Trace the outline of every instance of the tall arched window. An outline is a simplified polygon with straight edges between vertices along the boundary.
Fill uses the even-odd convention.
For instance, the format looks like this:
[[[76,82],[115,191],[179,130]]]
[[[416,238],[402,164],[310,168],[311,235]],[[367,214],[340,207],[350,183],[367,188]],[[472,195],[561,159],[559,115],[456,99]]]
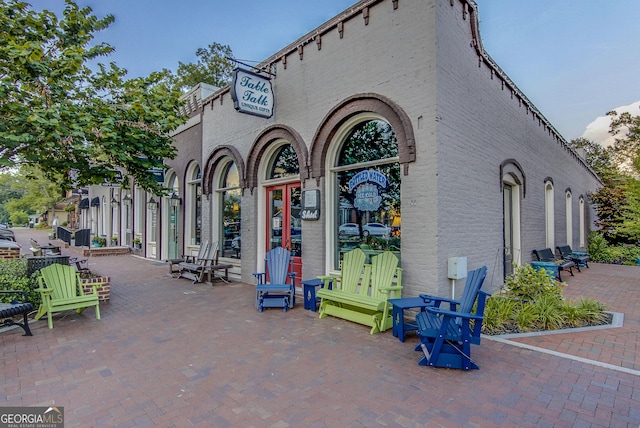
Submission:
[[[337,270],[342,254],[359,246],[370,256],[385,250],[392,250],[400,259],[401,237],[401,205],[400,201],[401,177],[396,136],[391,126],[385,120],[363,116],[354,118],[343,127],[341,143],[336,150],[332,168],[334,217],[333,230],[333,268]]]
[[[238,169],[234,162],[229,161],[223,167],[219,182],[216,190],[219,197],[219,230],[218,234],[219,238],[219,247],[221,250],[221,256],[226,257],[240,257],[241,251],[241,196],[240,179]]]
[[[586,233],[586,229],[585,224],[586,226],[585,213],[585,205],[584,198],[581,196],[579,199],[579,248],[585,248]]]
[[[572,195],[570,190],[567,190],[566,195],[566,203],[565,207],[566,215],[566,245],[573,245],[573,232],[572,227],[573,227],[572,204]]]
[[[553,183],[550,179],[545,182],[545,222],[546,242],[546,246],[553,249],[554,247],[554,237],[555,233],[554,220],[555,222],[554,213],[554,188]]]
[[[186,231],[185,235],[188,239],[187,243],[193,245],[200,245],[201,241],[201,231],[202,221],[201,217],[202,211],[202,198],[201,171],[199,165],[195,163],[189,169],[187,175],[188,179],[187,184],[187,191],[185,205],[185,214],[188,216],[186,220]]]

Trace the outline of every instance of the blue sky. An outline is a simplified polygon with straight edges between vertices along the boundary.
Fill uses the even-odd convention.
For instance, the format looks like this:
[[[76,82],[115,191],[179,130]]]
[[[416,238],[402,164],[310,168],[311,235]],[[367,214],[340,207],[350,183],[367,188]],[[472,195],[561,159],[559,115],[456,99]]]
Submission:
[[[610,110],[640,101],[640,49],[637,45],[640,18],[640,0],[476,0],[479,9],[480,29],[485,49],[490,55],[566,139],[573,139],[581,136],[589,124]],[[352,0],[188,0],[163,2],[155,0],[77,0],[78,5],[92,7],[98,18],[110,13],[116,17],[115,23],[100,34],[99,40],[110,42],[117,50],[108,60],[128,70],[131,78],[165,68],[175,70],[179,62],[195,62],[195,50],[214,42],[229,45],[238,59],[261,61],[357,2]],[[46,7],[55,11],[62,10],[63,0],[32,0],[36,9]],[[633,114],[640,114],[640,110],[634,105]]]

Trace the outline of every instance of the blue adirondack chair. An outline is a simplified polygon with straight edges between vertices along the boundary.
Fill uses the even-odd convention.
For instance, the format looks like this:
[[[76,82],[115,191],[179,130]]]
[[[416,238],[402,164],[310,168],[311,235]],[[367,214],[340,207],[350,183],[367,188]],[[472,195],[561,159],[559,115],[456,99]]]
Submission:
[[[417,332],[420,342],[415,349],[424,353],[418,364],[439,367],[456,368],[466,370],[479,368],[470,358],[471,344],[480,344],[480,339],[483,315],[486,297],[490,295],[481,290],[488,268],[484,266],[468,273],[464,290],[460,301],[439,297],[424,295],[420,295],[428,306],[416,316]],[[449,303],[449,309],[440,308],[442,303]],[[472,313],[473,308],[477,301],[475,313]]]
[[[293,271],[293,261],[289,251],[281,247],[277,247],[267,252],[265,259],[265,272],[257,273],[252,274],[257,278],[256,291],[256,308],[262,312],[265,307],[281,307],[285,313],[288,308],[293,308],[295,301],[295,274]]]

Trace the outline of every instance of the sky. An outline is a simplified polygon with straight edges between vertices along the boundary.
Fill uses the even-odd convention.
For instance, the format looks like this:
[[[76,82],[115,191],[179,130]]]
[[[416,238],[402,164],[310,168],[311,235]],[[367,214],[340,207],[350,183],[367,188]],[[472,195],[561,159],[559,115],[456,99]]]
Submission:
[[[609,110],[630,111],[635,115],[640,114],[640,49],[637,45],[640,11],[640,0],[477,0],[481,37],[485,50],[567,141],[583,136],[602,143],[608,136],[608,121],[605,115]],[[215,42],[230,46],[237,60],[260,62],[355,4],[356,0],[205,0],[158,1],[153,0],[75,0],[79,6],[90,6],[98,18],[113,13],[116,22],[99,34],[97,40],[110,43],[117,50],[107,59],[130,71],[128,77],[144,76],[164,68],[175,71],[179,62],[187,63],[196,61],[195,51]],[[64,0],[30,0],[35,9],[47,8],[58,13],[63,8]]]

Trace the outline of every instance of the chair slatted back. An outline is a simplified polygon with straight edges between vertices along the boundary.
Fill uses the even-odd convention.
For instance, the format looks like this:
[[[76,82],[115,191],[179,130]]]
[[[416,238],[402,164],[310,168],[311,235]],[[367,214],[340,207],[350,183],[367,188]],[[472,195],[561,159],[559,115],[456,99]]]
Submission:
[[[79,275],[73,266],[53,264],[52,265],[45,267],[40,270],[46,288],[52,290],[51,297],[54,300],[62,300],[74,298],[83,294],[81,282]]]
[[[209,251],[210,245],[208,240],[203,240],[200,245],[196,260],[200,260],[208,258]]]
[[[282,247],[277,247],[267,252],[265,259],[266,269],[270,284],[287,284],[287,276],[291,267],[291,255],[289,251]]]
[[[344,254],[341,267],[340,289],[355,294],[362,278],[366,255],[361,249],[357,248]]]
[[[555,260],[555,256],[553,252],[550,248],[543,248],[545,249],[541,249],[533,250],[534,255],[537,257],[538,261],[545,261],[552,262]]]
[[[399,262],[398,258],[391,251],[384,251],[384,252],[372,257],[371,260],[371,297],[388,299],[388,294],[380,293],[380,287],[388,287],[392,286],[393,281]]]
[[[465,313],[470,313],[476,300],[478,293],[481,288],[487,273],[487,269],[486,265],[469,272],[467,277],[463,294],[460,300],[460,304],[458,312]]]

